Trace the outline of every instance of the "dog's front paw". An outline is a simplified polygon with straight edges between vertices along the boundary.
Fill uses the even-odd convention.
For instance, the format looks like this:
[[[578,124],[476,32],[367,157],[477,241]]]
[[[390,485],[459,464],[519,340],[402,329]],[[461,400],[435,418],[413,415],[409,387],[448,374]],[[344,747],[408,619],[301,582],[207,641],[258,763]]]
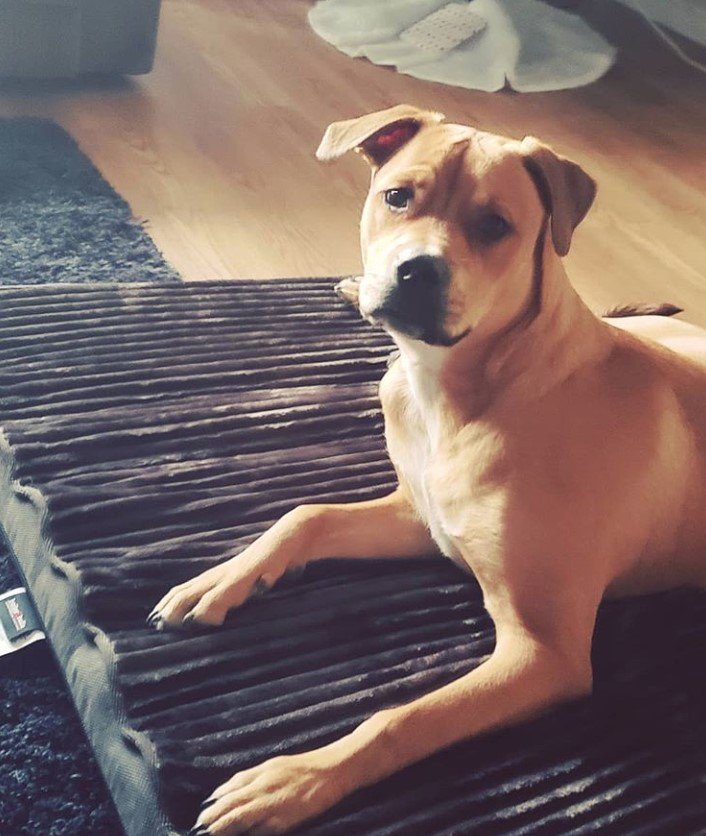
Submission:
[[[254,768],[239,773],[218,788],[203,805],[204,809],[191,832],[200,836],[229,836],[242,833],[275,834],[285,833],[302,822],[324,811],[340,800],[343,794],[337,784],[333,767],[319,750],[296,755],[275,757]]]
[[[147,618],[148,623],[156,629],[175,628],[196,624],[207,626],[218,626],[222,624],[229,610],[240,605],[253,594],[269,587],[273,581],[256,566],[243,554],[174,587],[159,601]]]

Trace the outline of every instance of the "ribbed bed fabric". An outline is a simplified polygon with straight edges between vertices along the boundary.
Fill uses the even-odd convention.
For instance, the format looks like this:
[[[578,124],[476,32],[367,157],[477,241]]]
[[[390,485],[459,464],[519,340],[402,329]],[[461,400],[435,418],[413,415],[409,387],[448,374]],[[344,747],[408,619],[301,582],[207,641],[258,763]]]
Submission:
[[[436,554],[420,560],[319,562],[233,613],[221,629],[158,633],[145,626],[145,616],[167,588],[234,554],[291,507],[304,501],[353,500],[382,495],[396,483],[384,446],[377,391],[392,345],[335,296],[331,278],[175,285],[52,285],[0,288],[0,421],[5,435],[0,450],[0,520],[40,610],[128,836],[158,836],[189,829],[201,800],[227,776],[279,753],[300,751],[335,739],[378,709],[411,699],[475,667],[492,651],[494,636],[475,580]],[[706,821],[705,596],[691,590],[605,605],[595,639],[596,694],[532,722],[458,745],[352,796],[300,831],[313,834],[697,833]]]

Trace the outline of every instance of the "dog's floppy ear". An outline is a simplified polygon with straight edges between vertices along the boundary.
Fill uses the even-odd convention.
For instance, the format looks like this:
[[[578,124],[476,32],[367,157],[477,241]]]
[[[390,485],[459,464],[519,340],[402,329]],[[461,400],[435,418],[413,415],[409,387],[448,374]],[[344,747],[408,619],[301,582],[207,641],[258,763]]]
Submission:
[[[559,155],[533,137],[526,137],[521,144],[521,150],[525,167],[534,181],[544,205],[551,218],[551,226],[552,238],[555,250],[561,256],[566,255],[569,250],[573,231],[585,216],[593,203],[596,192],[596,183],[579,165]]]
[[[354,149],[363,155],[375,169],[383,165],[425,125],[441,122],[445,118],[442,114],[421,110],[411,105],[399,105],[389,109],[365,115],[358,118],[331,124],[327,129],[316,153],[317,158],[324,161],[333,160]]]

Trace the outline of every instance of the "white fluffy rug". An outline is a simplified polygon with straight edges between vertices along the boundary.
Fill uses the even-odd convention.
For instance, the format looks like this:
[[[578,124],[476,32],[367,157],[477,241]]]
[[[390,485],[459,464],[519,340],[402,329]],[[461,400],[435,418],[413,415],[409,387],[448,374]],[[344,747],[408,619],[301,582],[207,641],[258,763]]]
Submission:
[[[321,0],[310,10],[309,19],[313,30],[341,51],[353,57],[363,56],[378,64],[394,66],[401,72],[420,78],[490,92],[509,86],[520,92],[534,92],[578,87],[595,81],[607,71],[615,59],[615,49],[579,16],[550,6],[540,0],[472,0],[468,8],[486,20],[485,28],[466,42],[443,54],[431,53],[399,36],[407,29],[448,4],[448,0]],[[620,0],[661,27],[665,27],[706,45],[706,15],[698,0]]]

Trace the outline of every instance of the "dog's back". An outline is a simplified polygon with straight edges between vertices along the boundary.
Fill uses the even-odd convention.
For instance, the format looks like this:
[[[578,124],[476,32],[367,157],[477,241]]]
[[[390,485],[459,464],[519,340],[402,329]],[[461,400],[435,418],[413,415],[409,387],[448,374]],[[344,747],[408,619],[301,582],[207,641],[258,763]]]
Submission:
[[[607,321],[622,332],[619,341],[627,350],[648,358],[658,374],[671,388],[679,405],[683,419],[688,426],[694,444],[690,473],[684,477],[690,482],[684,513],[684,521],[680,549],[682,558],[691,565],[690,573],[699,585],[706,586],[706,518],[703,513],[706,506],[706,331],[688,322],[666,318],[664,314],[620,314],[609,316]]]

